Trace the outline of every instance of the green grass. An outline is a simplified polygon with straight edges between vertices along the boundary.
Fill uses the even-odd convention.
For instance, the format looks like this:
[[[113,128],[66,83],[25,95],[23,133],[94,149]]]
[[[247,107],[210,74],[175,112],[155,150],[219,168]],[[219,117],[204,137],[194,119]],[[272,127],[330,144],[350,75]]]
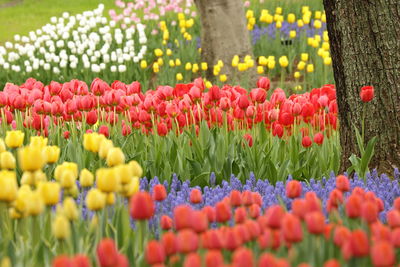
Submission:
[[[25,35],[29,33],[29,31],[35,30],[50,22],[50,18],[53,16],[60,16],[64,12],[68,12],[71,14],[77,14],[87,10],[91,10],[97,7],[102,2],[105,6],[105,10],[104,14],[108,16],[108,10],[114,7],[114,0],[33,0],[24,0],[23,2],[11,7],[4,8],[0,8],[0,43],[4,43],[6,41],[12,41],[15,34]],[[9,0],[0,0],[0,5],[11,1]]]

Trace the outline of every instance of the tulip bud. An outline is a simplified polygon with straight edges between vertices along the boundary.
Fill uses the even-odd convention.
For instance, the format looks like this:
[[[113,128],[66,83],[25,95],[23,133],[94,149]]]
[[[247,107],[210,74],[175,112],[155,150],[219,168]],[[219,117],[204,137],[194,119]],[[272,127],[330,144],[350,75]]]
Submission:
[[[36,216],[43,212],[44,208],[44,203],[42,198],[39,192],[37,191],[35,191],[28,194],[27,195],[26,204],[27,204],[26,208],[27,214],[32,216]]]
[[[101,168],[96,171],[96,182],[97,186],[101,191],[106,193],[115,192],[117,191],[119,183],[119,178],[116,174],[115,170],[113,169]]]
[[[154,214],[155,210],[155,205],[149,193],[145,192],[138,192],[131,197],[130,204],[130,213],[132,218],[138,220],[147,220],[151,218]]]
[[[60,194],[61,189],[59,184],[55,182],[40,182],[38,186],[38,190],[40,193],[44,201],[45,205],[46,205],[50,206],[55,205],[59,202]]]
[[[133,160],[134,161],[130,161],[129,164],[132,169],[133,172],[132,175],[141,178],[143,174],[143,170],[141,166],[140,166],[138,162]]]
[[[51,164],[57,162],[59,158],[60,152],[60,148],[56,146],[46,146],[45,148],[45,152],[47,160],[48,161],[46,162]]]
[[[93,185],[94,180],[94,176],[90,171],[85,168],[81,170],[80,175],[80,185],[85,188],[90,187]]]
[[[18,151],[18,160],[20,167],[23,171],[35,171],[43,168],[43,167],[46,162],[46,157],[41,147],[35,146],[27,146],[29,147],[20,148]],[[36,160],[31,160],[34,159]]]
[[[161,243],[158,242],[154,240],[148,243],[146,248],[145,253],[146,262],[150,265],[160,264],[164,263],[165,259],[165,254],[164,249]]]
[[[122,151],[121,148],[113,147],[108,151],[106,161],[108,166],[111,167],[122,164],[125,162],[125,156]]]
[[[24,133],[18,130],[14,130],[16,131],[7,131],[6,134],[5,142],[8,148],[17,148],[21,146],[22,146],[24,139]]]
[[[57,239],[62,240],[69,238],[70,234],[70,224],[66,217],[62,216],[63,215],[58,215],[53,222],[52,226],[52,230],[53,234]]]
[[[63,214],[71,221],[77,220],[79,216],[79,212],[74,199],[70,197],[67,197],[63,202]]]
[[[100,144],[98,153],[99,153],[100,158],[105,159],[107,158],[108,153],[113,146],[113,142],[112,141],[107,139],[103,139]]]
[[[2,170],[4,171],[0,171],[0,201],[10,202],[14,201],[17,197],[18,186],[15,172],[7,171]]]
[[[8,151],[3,151],[5,152],[1,152],[0,157],[0,164],[2,169],[15,169],[16,165],[16,161],[12,153]]]
[[[106,203],[106,195],[96,188],[92,188],[88,193],[86,197],[86,204],[89,210],[96,211],[100,210],[105,207]]]

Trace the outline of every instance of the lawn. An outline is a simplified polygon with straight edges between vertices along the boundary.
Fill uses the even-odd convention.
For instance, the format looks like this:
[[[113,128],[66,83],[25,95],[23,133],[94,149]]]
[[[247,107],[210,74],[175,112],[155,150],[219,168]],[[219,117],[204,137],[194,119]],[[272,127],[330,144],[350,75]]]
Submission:
[[[72,14],[76,14],[88,10],[96,8],[99,3],[105,4],[107,10],[114,6],[114,0],[34,0],[25,0],[15,5],[15,6],[0,8],[0,43],[4,43],[6,41],[12,40],[15,34],[25,35],[29,33],[29,31],[35,30],[50,22],[50,18],[53,16],[59,16],[64,12],[68,12]],[[0,0],[0,6],[8,2],[16,1],[14,0]]]

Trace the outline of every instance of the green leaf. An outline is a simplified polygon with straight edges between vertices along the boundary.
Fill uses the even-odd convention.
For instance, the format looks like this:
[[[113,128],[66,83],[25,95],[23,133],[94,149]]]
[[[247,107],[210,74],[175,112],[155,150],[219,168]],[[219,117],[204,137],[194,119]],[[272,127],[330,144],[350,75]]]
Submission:
[[[364,140],[363,142],[362,137],[358,129],[353,122],[353,127],[355,128],[356,138],[356,142],[357,140],[358,147],[362,156],[363,152],[364,154]]]
[[[373,137],[368,143],[366,148],[365,153],[362,154],[360,168],[363,175],[364,175],[373,156],[374,152],[374,147],[377,141],[377,137]]]
[[[203,173],[195,177],[191,182],[191,186],[198,186],[203,187],[209,184],[209,179],[210,173],[208,172],[203,172]]]

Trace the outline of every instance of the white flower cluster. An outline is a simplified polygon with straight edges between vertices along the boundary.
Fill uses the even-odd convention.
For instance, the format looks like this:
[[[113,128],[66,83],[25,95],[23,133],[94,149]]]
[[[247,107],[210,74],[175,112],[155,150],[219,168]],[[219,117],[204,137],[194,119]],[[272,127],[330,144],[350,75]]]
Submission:
[[[55,73],[66,72],[73,74],[82,71],[82,68],[97,73],[103,70],[109,70],[113,72],[125,72],[129,66],[142,60],[147,50],[147,40],[145,32],[145,26],[141,24],[131,25],[125,29],[121,30],[115,21],[110,21],[103,15],[104,5],[100,4],[96,9],[73,16],[65,12],[60,18],[52,17],[50,23],[35,31],[31,31],[28,36],[14,35],[15,43],[6,42],[4,46],[0,46],[0,69],[8,71],[32,73],[51,72]],[[136,39],[140,46],[136,51],[135,44]]]

